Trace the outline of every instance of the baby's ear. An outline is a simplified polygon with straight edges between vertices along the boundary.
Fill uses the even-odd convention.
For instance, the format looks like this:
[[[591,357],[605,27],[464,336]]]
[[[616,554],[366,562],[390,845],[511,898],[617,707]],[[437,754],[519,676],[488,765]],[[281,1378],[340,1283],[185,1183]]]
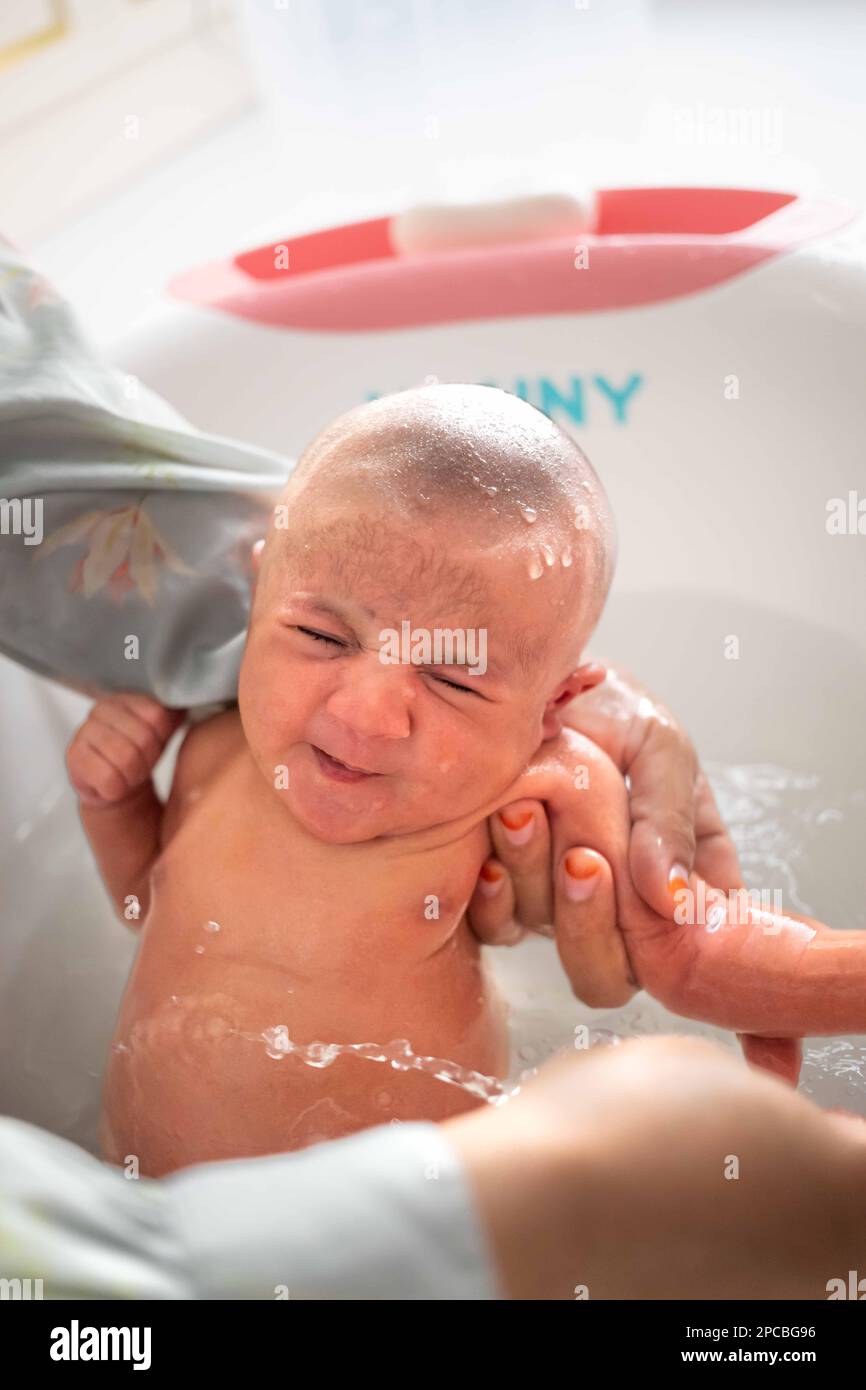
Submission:
[[[545,707],[543,719],[543,736],[545,740],[558,736],[562,726],[562,714],[573,699],[601,683],[606,677],[606,667],[596,662],[587,662],[574,670],[565,680],[560,683]]]

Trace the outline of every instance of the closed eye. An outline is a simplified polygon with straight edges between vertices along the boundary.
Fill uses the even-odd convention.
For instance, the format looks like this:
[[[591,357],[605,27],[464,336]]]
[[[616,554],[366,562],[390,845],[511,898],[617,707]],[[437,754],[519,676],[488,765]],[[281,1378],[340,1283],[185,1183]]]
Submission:
[[[342,648],[346,648],[348,644],[336,638],[332,635],[320,632],[303,626],[297,625],[294,629],[317,642]],[[486,698],[477,690],[460,684],[447,678],[438,675],[432,672],[426,672],[430,677],[438,682],[459,692],[469,694],[477,698]]]
[[[464,686],[448,679],[437,675],[434,673],[428,673],[435,680],[460,692],[472,694],[474,696],[484,698],[480,696],[480,692],[470,687]]]
[[[344,647],[346,644],[338,639],[329,634],[322,633],[299,625],[296,630],[311,638],[316,641],[340,647]]]

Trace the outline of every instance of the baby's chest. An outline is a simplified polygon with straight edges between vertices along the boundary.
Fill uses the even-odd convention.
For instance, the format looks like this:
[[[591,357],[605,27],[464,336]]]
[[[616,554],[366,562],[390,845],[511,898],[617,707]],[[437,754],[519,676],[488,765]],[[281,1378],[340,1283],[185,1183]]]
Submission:
[[[216,850],[208,816],[200,816],[183,827],[161,858],[154,873],[148,934],[150,945],[186,957],[190,953],[256,968],[312,976],[326,972],[346,972],[356,981],[381,973],[384,966],[409,968],[430,958],[448,942],[461,922],[486,851],[486,833],[463,845],[421,856],[403,855],[388,846],[337,846],[297,844],[289,834],[277,843],[251,834],[242,825],[235,836],[221,832]]]

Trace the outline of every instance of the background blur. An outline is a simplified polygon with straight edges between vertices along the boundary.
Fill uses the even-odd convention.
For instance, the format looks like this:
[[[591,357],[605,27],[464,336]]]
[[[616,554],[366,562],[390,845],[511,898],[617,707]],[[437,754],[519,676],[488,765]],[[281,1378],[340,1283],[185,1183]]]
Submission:
[[[739,184],[865,199],[866,163],[851,155],[866,145],[866,104],[863,100],[866,7],[861,0],[509,0],[5,0],[0,10],[0,231],[30,252],[74,302],[97,339],[113,340],[178,269],[283,236],[390,211],[415,201],[635,183]]]

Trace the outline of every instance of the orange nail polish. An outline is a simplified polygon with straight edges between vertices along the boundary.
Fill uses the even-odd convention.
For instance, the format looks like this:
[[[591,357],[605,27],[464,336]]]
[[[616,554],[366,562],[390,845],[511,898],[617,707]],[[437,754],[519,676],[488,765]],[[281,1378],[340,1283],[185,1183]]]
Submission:
[[[509,816],[504,812],[500,810],[499,815],[501,820],[507,829],[514,831],[518,831],[525,828],[532,819],[532,811],[526,811],[518,813],[513,813]]]
[[[590,858],[584,856],[578,851],[569,851],[565,858],[565,867],[567,872],[572,878],[580,880],[590,878],[598,872],[598,864]]]
[[[572,850],[564,858],[565,876],[564,884],[566,895],[573,901],[585,902],[595,894],[598,880],[598,862],[592,856],[584,854],[582,851]]]
[[[677,893],[688,889],[688,870],[682,864],[675,864],[670,870],[668,878],[668,890],[671,896],[676,896]]]
[[[480,877],[487,882],[492,883],[498,883],[504,876],[502,869],[497,865],[489,861],[485,861],[480,870]]]

